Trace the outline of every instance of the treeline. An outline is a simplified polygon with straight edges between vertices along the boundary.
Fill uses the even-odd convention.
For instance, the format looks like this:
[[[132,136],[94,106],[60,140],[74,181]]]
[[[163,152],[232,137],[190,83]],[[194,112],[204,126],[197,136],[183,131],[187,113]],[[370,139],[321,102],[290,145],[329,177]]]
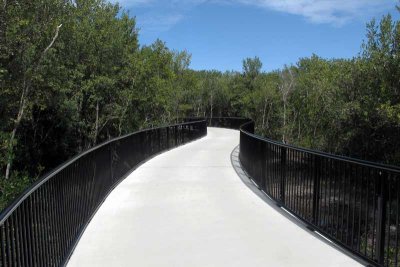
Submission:
[[[243,71],[239,73],[200,72],[196,74],[199,78],[200,87],[209,99],[201,102],[206,106],[206,116],[246,116],[255,119],[258,133],[275,140],[295,145],[387,164],[400,165],[400,23],[387,14],[379,22],[371,21],[367,26],[367,37],[358,56],[352,59],[324,59],[314,55],[309,58],[301,58],[296,65],[285,67],[281,70],[266,73],[261,71],[263,65],[258,58],[247,59],[243,61]]]
[[[76,154],[108,139],[143,128],[167,124],[183,117],[247,116],[256,120],[258,132],[270,138],[305,147],[392,164],[400,164],[400,58],[400,24],[387,15],[379,23],[371,22],[367,28],[367,38],[358,57],[348,60],[326,60],[316,56],[300,59],[298,63],[273,72],[262,72],[262,62],[257,58],[244,59],[242,72],[197,71],[189,70],[190,54],[185,51],[172,51],[160,40],[149,46],[140,46],[135,20],[117,5],[100,0],[48,0],[44,1],[8,0],[1,5],[0,30],[0,207],[2,207],[41,175]]]

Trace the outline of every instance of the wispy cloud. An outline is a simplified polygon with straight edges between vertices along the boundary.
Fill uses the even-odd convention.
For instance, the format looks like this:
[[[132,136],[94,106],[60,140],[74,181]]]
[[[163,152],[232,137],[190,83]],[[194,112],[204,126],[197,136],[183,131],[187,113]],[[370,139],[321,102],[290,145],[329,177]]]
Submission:
[[[323,23],[337,26],[341,26],[354,19],[370,16],[387,9],[393,8],[398,1],[396,0],[171,0],[167,1],[163,0],[109,0],[112,2],[119,2],[125,9],[134,8],[146,7],[150,9],[140,15],[136,14],[141,21],[140,23],[145,30],[156,31],[165,31],[170,29],[184,18],[187,11],[192,9],[199,5],[206,3],[211,4],[226,4],[254,6],[260,8],[304,17],[308,22],[319,24]]]
[[[149,4],[156,1],[157,0],[109,0],[109,2],[114,3],[119,3],[122,7],[127,8],[148,4]]]
[[[393,7],[397,2],[397,0],[231,0],[245,4],[258,6],[264,8],[301,16],[314,23],[328,23],[336,25],[342,25],[351,20],[363,16],[372,14],[377,11],[381,11]]]
[[[176,13],[174,14],[145,14],[141,16],[138,17],[140,24],[143,29],[141,30],[144,30],[152,32],[162,32],[167,31],[170,29],[184,18],[183,14]]]

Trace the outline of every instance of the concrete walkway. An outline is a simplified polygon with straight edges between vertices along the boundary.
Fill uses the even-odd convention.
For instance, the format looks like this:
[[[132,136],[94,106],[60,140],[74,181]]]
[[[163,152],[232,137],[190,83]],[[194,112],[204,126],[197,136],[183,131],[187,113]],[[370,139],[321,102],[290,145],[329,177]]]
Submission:
[[[225,129],[209,128],[207,137],[162,154],[145,163],[125,179],[108,197],[86,229],[69,262],[68,266],[169,266],[173,267],[240,266],[359,266],[357,262],[293,223],[265,202],[245,185],[232,167],[230,155],[239,142],[239,132]]]

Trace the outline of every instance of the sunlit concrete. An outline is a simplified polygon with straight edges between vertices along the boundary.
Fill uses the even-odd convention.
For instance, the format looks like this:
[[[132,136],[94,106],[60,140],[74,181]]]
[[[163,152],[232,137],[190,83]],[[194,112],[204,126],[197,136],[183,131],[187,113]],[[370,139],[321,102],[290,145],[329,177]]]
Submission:
[[[125,179],[109,196],[91,221],[76,248],[69,262],[68,266],[169,266],[174,267],[241,266],[359,266],[355,261],[314,236],[289,220],[255,194],[239,177],[232,166],[230,155],[239,142],[239,132],[225,129],[209,128],[207,137],[162,154],[145,163]]]

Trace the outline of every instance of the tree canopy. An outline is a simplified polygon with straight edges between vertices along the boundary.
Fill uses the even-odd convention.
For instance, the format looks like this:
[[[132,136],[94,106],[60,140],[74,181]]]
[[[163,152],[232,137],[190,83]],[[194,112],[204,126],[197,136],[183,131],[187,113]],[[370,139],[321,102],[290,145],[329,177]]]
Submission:
[[[366,39],[358,56],[351,59],[324,59],[316,55],[301,59],[295,64],[270,72],[262,71],[262,61],[257,57],[244,59],[242,72],[196,71],[190,69],[190,52],[170,50],[161,39],[146,47],[139,44],[136,20],[117,5],[101,0],[48,0],[44,1],[8,0],[1,4],[0,31],[0,207],[2,207],[41,175],[76,154],[107,140],[139,129],[168,124],[184,117],[246,116],[255,119],[257,133],[286,143],[389,164],[400,164],[400,22],[387,15],[378,22],[374,20],[367,25]]]

